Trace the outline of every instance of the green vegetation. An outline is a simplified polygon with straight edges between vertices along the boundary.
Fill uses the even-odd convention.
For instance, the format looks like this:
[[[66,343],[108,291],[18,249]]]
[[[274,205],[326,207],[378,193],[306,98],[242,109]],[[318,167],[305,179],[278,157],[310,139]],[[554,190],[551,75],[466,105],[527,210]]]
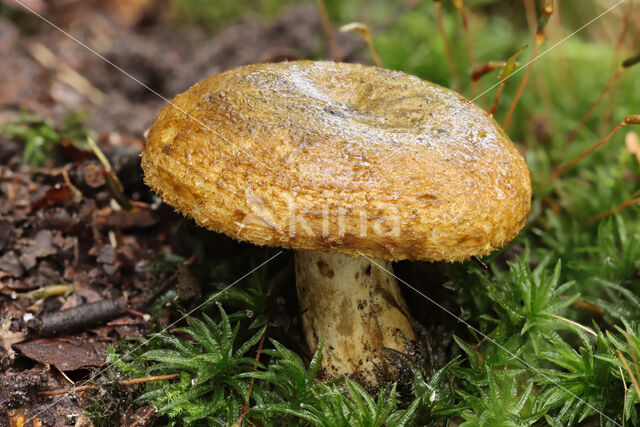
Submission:
[[[273,17],[288,4],[293,4],[296,0],[246,0],[224,1],[212,2],[208,0],[172,0],[170,4],[172,12],[178,21],[184,23],[194,23],[208,31],[214,31],[218,29],[222,26],[241,19],[250,14],[266,19]]]
[[[273,425],[447,425],[448,420],[466,426],[574,425],[582,422],[606,426],[639,424],[640,330],[640,208],[633,205],[608,218],[590,224],[587,220],[638,195],[640,164],[625,148],[623,131],[557,180],[548,180],[551,170],[575,157],[606,134],[623,116],[640,112],[640,97],[637,89],[638,69],[630,70],[571,145],[565,139],[607,83],[613,69],[614,49],[612,43],[586,39],[579,33],[538,60],[509,132],[526,154],[534,186],[533,209],[525,229],[511,246],[484,260],[491,268],[487,272],[473,263],[439,266],[448,280],[442,304],[468,322],[468,327],[451,316],[437,317],[445,323],[430,326],[439,340],[431,343],[436,362],[422,364],[392,353],[411,373],[411,388],[406,394],[394,383],[373,396],[351,381],[339,379],[324,384],[315,378],[318,357],[306,361],[295,341],[283,336],[275,342],[271,334],[282,334],[282,324],[273,305],[287,277],[259,272],[253,279],[215,298],[233,315],[209,305],[203,310],[219,320],[189,318],[189,327],[154,335],[150,342],[132,352],[130,343],[111,353],[115,368],[128,377],[180,373],[180,379],[145,384],[138,401],[158,407],[161,422],[229,425],[239,420],[246,405],[245,420]],[[384,64],[448,86],[451,82],[431,1],[426,1],[400,16],[388,30],[376,34],[375,41]],[[520,14],[518,23],[500,13],[489,15],[478,9],[479,18],[472,20],[472,33],[479,62],[506,59],[524,45],[533,43]],[[247,260],[208,259],[209,270],[196,265],[201,284],[211,283],[210,292],[246,272]],[[449,32],[458,70],[469,70],[460,18],[455,9],[445,3],[445,25]],[[511,102],[523,73],[517,73],[507,84],[495,116],[500,122]],[[333,18],[356,19],[338,1],[327,2]],[[259,363],[253,359],[265,327],[267,338]],[[587,20],[569,19],[572,24],[558,32],[567,35]],[[483,90],[497,82],[495,72],[480,80]],[[476,100],[487,109],[493,98],[494,90]],[[250,252],[247,256],[257,265],[264,251]],[[461,73],[464,93],[468,93],[468,73]],[[377,17],[392,8],[385,6],[370,12]],[[468,9],[492,2],[468,1]],[[543,51],[559,39],[557,35],[542,46]],[[427,311],[438,311],[425,300]],[[530,57],[531,47],[520,57]]]
[[[86,143],[87,137],[95,138],[95,133],[85,127],[84,123],[88,120],[88,114],[83,111],[77,111],[69,114],[63,122],[61,127],[57,128],[51,121],[45,120],[28,113],[22,113],[17,120],[0,127],[0,133],[12,138],[18,139],[24,143],[22,161],[33,166],[43,166],[47,160],[54,156],[56,148],[64,141],[83,148],[88,148]]]

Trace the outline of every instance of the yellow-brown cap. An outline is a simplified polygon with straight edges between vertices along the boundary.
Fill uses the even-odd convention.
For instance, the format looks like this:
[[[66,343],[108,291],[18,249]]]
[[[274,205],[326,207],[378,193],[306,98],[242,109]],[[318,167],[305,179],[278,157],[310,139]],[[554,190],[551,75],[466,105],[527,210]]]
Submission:
[[[441,260],[456,261],[489,253],[514,238],[524,224],[532,202],[529,172],[523,159],[505,133],[488,114],[456,92],[403,73],[363,65],[326,62],[298,61],[285,63],[249,65],[212,76],[194,85],[162,110],[150,130],[142,160],[146,183],[163,197],[165,201],[206,228],[261,245],[320,251],[336,250],[354,256],[360,254],[383,259]]]

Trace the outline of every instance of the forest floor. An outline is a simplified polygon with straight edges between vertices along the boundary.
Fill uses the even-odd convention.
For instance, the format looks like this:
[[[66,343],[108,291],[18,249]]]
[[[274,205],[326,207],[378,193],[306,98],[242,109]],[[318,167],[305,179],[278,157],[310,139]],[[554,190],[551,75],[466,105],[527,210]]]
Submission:
[[[140,6],[121,7],[119,2],[106,2],[101,8],[90,2],[69,2],[59,9],[36,9],[58,26],[69,31],[68,35],[17,7],[6,10],[18,19],[0,18],[0,125],[22,121],[32,127],[34,120],[62,141],[39,166],[22,163],[23,143],[0,135],[0,355],[0,408],[0,425],[36,417],[48,425],[89,422],[82,412],[82,399],[64,396],[52,400],[37,395],[44,391],[69,387],[105,363],[105,349],[123,338],[149,333],[152,322],[145,309],[176,277],[163,278],[146,266],[156,261],[159,251],[190,257],[183,238],[172,231],[180,217],[158,203],[143,184],[139,155],[143,147],[144,133],[166,101],[159,95],[171,98],[205,76],[242,64],[310,56],[316,49],[321,30],[317,13],[311,5],[289,8],[268,25],[255,18],[248,18],[210,34],[192,26],[175,26],[158,10],[144,2],[132,2]],[[68,132],[95,130],[98,145],[109,160],[134,206],[131,210],[122,209],[112,198],[103,168],[91,151],[74,146]],[[72,317],[60,320],[50,317],[55,313],[101,302],[80,319]],[[63,127],[70,114],[85,110],[89,121]],[[182,233],[194,235],[206,233],[186,221]],[[57,337],[57,326],[71,332]],[[51,322],[63,322],[51,329]]]

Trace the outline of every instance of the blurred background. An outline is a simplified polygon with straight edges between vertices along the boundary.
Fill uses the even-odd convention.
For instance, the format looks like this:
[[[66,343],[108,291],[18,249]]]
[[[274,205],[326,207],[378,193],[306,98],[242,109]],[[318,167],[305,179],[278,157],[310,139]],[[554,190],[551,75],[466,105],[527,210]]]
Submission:
[[[78,43],[83,43],[164,97],[170,98],[206,76],[242,64],[290,59],[329,59],[373,63],[362,39],[356,33],[339,33],[337,27],[357,20],[369,26],[384,67],[404,71],[469,94],[471,60],[476,64],[505,60],[523,46],[529,46],[517,60],[525,64],[531,56],[540,7],[533,0],[517,1],[465,0],[472,45],[469,52],[460,15],[451,1],[443,1],[443,19],[458,75],[452,75],[437,22],[434,0],[379,1],[349,0],[326,0],[326,7],[336,39],[337,52],[330,52],[317,4],[314,0],[161,0],[137,0],[65,1],[21,0],[23,4],[73,36],[76,42],[13,0],[1,0],[0,5],[0,123],[9,122],[23,109],[59,120],[71,111],[84,110],[91,112],[90,126],[101,132],[118,131],[139,136],[148,127],[165,101]],[[566,37],[614,5],[619,0],[557,0],[542,51],[559,44],[537,62],[509,135],[521,141],[534,134],[550,133],[553,123],[570,130],[579,119],[580,107],[588,108],[625,56],[638,49],[640,14],[627,0],[564,42]],[[630,69],[610,98],[607,112],[599,124],[603,129],[640,102],[640,87],[629,84],[639,73]],[[506,86],[496,116],[504,115],[523,73],[516,74]],[[496,72],[482,78],[474,92],[478,95],[498,81]],[[496,88],[475,100],[488,110]],[[627,18],[629,29],[621,41],[621,25]]]

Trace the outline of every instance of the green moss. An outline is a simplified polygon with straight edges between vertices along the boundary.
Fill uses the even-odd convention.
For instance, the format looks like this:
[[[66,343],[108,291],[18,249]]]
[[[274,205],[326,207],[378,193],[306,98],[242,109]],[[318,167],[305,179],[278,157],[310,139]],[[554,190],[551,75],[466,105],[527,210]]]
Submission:
[[[411,396],[403,395],[393,385],[373,397],[351,383],[320,384],[313,376],[315,367],[298,354],[295,340],[286,341],[286,334],[265,347],[263,365],[254,371],[245,365],[235,365],[224,374],[243,383],[252,377],[256,384],[249,406],[248,419],[269,424],[338,425],[345,423],[374,426],[381,419],[390,424],[407,415],[405,422],[420,425],[446,424],[452,421],[460,425],[572,425],[583,422],[593,425],[638,425],[638,397],[618,351],[622,353],[634,373],[640,359],[640,236],[639,207],[630,207],[613,216],[590,225],[584,221],[631,198],[638,189],[639,164],[625,149],[623,132],[554,182],[548,183],[549,173],[596,142],[626,115],[640,111],[637,81],[640,69],[630,69],[571,145],[565,139],[606,85],[612,72],[613,45],[588,39],[581,32],[538,59],[508,134],[525,150],[534,185],[533,211],[525,228],[510,248],[485,259],[492,271],[486,272],[473,263],[442,266],[448,299],[441,302],[468,322],[470,327],[447,315],[439,316],[438,339],[431,341],[435,362],[422,365],[397,355],[412,373]],[[445,85],[451,83],[431,1],[425,1],[399,17],[391,27],[375,35],[375,42],[386,67],[402,70]],[[525,44],[533,44],[521,15],[506,13],[494,2],[468,2],[477,8],[469,11],[473,19],[473,35],[478,61],[505,60]],[[292,290],[279,285],[288,281],[273,274],[262,276],[220,300],[225,307],[254,316],[240,322],[239,336],[250,339],[249,325],[259,327],[275,321],[274,303],[280,294],[293,299]],[[162,408],[168,396],[181,400],[185,412],[166,413],[175,419],[196,421],[192,414],[210,405],[235,416],[243,393],[223,392],[235,398],[223,403],[216,388],[199,395],[193,404],[174,392],[191,393],[198,387],[183,378],[170,384],[153,386],[155,393],[145,395]],[[445,1],[445,22],[464,84],[462,91],[468,93],[468,64],[459,14]],[[190,372],[162,360],[148,358],[143,361],[127,359],[117,367],[134,375],[159,371]],[[358,19],[359,2],[328,1],[329,11],[338,25]],[[508,82],[495,118],[501,122],[522,77],[522,71]],[[385,4],[366,11],[372,27],[384,21],[393,5]],[[566,11],[569,31],[587,21]],[[222,261],[218,264],[243,274],[247,264]],[[483,106],[491,105],[495,88],[476,101]],[[484,77],[481,86],[485,89],[497,82],[496,73]],[[267,334],[279,334],[287,319],[281,319]],[[555,41],[547,40],[541,51],[550,48]],[[524,63],[531,54],[531,46],[522,56]],[[193,357],[207,352],[199,347]],[[437,310],[424,301],[429,311]]]

